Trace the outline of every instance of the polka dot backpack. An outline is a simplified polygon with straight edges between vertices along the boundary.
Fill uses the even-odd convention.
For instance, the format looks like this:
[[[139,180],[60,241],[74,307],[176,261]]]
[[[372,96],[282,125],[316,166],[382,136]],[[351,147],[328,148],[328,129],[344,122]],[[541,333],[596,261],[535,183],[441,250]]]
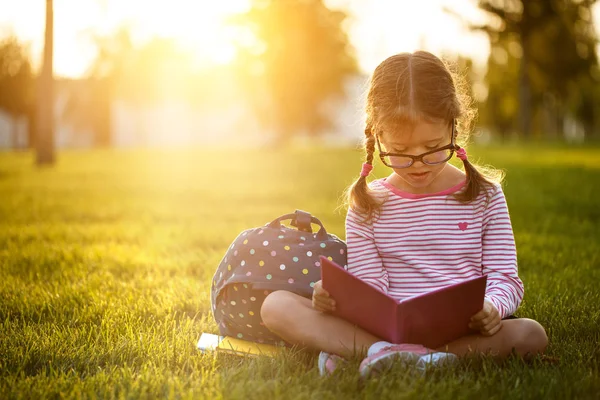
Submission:
[[[329,234],[321,222],[309,213],[301,210],[296,210],[295,214],[286,214],[263,226],[246,230],[239,234],[227,251],[214,274],[211,291],[212,312],[221,334],[258,342],[285,345],[283,341],[264,326],[260,317],[260,306],[269,293],[276,290],[286,290],[311,299],[314,283],[321,279],[319,256],[323,255],[342,266],[346,266],[346,243],[333,234]],[[297,229],[282,225],[280,222],[291,219],[291,225]],[[311,223],[320,226],[319,232],[313,233]]]

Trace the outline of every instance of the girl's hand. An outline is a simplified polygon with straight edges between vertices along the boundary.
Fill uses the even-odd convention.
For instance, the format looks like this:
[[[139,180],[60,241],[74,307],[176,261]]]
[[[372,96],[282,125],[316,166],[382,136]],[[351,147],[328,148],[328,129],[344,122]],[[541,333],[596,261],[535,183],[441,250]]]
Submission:
[[[315,283],[313,289],[312,304],[313,308],[319,311],[324,312],[331,312],[335,310],[335,301],[330,297],[328,292],[323,289],[321,279]]]
[[[491,336],[498,332],[502,327],[500,315],[495,306],[489,301],[485,299],[483,309],[473,316],[469,325],[469,328],[479,330],[482,335],[487,336]]]

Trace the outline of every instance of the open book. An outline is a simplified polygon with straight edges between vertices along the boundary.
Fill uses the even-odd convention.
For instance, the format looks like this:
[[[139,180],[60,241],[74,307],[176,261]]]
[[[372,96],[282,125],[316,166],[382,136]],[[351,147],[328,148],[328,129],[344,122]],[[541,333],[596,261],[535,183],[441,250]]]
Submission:
[[[399,301],[353,275],[337,264],[321,256],[321,271],[323,287],[336,302],[336,309],[332,314],[338,316],[391,343],[407,343],[420,344],[434,349],[468,334],[472,334],[478,332],[467,327],[471,317],[483,308],[487,275],[480,276]]]

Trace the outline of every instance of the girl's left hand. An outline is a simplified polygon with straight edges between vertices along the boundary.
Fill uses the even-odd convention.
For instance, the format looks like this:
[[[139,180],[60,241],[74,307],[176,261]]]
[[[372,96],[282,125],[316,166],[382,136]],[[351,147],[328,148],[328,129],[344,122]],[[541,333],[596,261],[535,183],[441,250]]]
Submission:
[[[489,301],[485,299],[483,309],[473,316],[469,325],[469,328],[479,330],[482,335],[487,336],[491,336],[498,332],[502,327],[500,315],[495,306]]]

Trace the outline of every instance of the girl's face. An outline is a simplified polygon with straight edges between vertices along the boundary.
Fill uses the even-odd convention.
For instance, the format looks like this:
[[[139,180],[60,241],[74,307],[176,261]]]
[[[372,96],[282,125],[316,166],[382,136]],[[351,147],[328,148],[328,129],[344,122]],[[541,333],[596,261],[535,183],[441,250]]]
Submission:
[[[451,126],[445,122],[435,123],[424,121],[420,121],[415,124],[413,130],[405,132],[395,132],[385,131],[380,138],[380,140],[385,152],[406,154],[416,156],[450,144],[452,131]],[[447,162],[435,165],[430,165],[422,163],[422,161],[415,161],[412,165],[406,168],[393,168],[396,175],[401,178],[401,182],[406,190],[413,193],[429,193],[434,186],[433,185],[446,166]]]

